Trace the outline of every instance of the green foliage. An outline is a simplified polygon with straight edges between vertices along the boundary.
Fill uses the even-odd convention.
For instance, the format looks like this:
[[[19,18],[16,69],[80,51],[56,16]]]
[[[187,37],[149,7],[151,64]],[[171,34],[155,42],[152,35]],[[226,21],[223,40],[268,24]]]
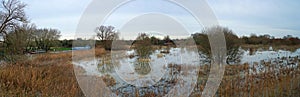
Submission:
[[[72,48],[60,47],[51,47],[50,50],[53,51],[65,51],[72,50]]]

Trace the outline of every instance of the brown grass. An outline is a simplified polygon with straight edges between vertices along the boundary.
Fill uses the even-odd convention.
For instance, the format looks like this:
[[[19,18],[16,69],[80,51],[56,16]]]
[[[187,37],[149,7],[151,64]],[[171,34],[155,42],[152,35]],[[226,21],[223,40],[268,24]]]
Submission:
[[[77,59],[81,60],[82,59],[86,59],[94,57],[99,57],[106,56],[104,55],[108,52],[103,48],[95,48],[97,49],[86,50],[78,51],[74,51],[73,54],[73,59],[77,60]]]
[[[286,45],[260,45],[262,44],[258,45],[252,45],[246,44],[248,45],[241,45],[242,49],[250,49],[250,48],[255,50],[260,49],[265,50],[269,50],[270,46],[271,48],[272,46],[273,50],[277,51],[278,50],[283,50],[294,51],[300,48],[300,45],[294,45],[290,46]]]
[[[0,69],[0,96],[56,96],[75,97],[82,96],[81,90],[78,86],[76,79],[73,72],[73,68],[72,64],[68,63],[55,63],[57,64],[39,66],[35,64],[26,66],[18,64],[10,65],[11,66],[6,66]]]
[[[22,61],[24,62],[18,62],[15,64],[7,64],[3,66],[0,66],[0,96],[31,96],[43,96],[68,97],[79,97],[84,96],[78,84],[73,71],[72,58],[72,52],[66,52],[68,53],[52,54],[45,54],[35,55],[32,60]],[[266,61],[264,65],[268,67],[268,72],[257,74],[250,74],[249,69],[253,68],[249,64],[237,65],[230,65],[226,66],[225,74],[217,93],[216,92],[216,96],[223,96],[227,97],[236,96],[245,96],[254,97],[261,96],[296,97],[300,97],[300,65],[296,68],[291,69],[283,67],[280,68],[280,72],[276,74],[274,71],[270,70],[276,68]],[[199,79],[197,84],[191,97],[199,97],[205,86],[209,72],[210,66],[208,65],[204,65],[199,72]],[[95,55],[98,57],[102,56],[107,52],[103,49],[95,49]],[[76,53],[82,57],[91,55],[90,51],[76,51]],[[104,79],[107,82],[112,82],[110,83],[106,83],[108,86],[116,84],[110,78]],[[144,97],[154,97],[157,96],[153,93],[147,93]],[[98,92],[96,91],[85,91],[88,92]],[[300,64],[298,58],[296,62]],[[90,86],[96,86],[95,84]]]
[[[67,52],[65,53],[54,54],[48,53],[45,54],[33,55],[33,59],[20,62],[13,64],[6,64],[0,67],[0,96],[32,96],[38,96],[42,97],[46,96],[57,97],[79,97],[84,96],[77,82],[75,75],[73,71],[72,58],[72,52]],[[104,49],[95,49],[95,56],[101,56],[106,53]],[[76,51],[76,53],[80,53],[83,56],[87,55],[89,51]]]
[[[249,64],[237,65],[228,65],[227,64],[225,73],[223,79],[215,96],[218,97],[239,97],[243,96],[252,97],[272,97],[276,96],[281,97],[299,97],[300,95],[300,65],[296,68],[292,68],[280,67],[280,71],[281,72],[277,73],[271,70],[275,68],[275,67],[271,65],[279,65],[275,63],[272,64],[267,62],[262,62],[264,66],[267,66],[267,72],[262,73],[258,73],[258,71],[254,74],[249,74],[249,69],[251,69],[254,67],[250,67]],[[199,77],[198,84],[197,84],[191,97],[200,97],[205,85],[206,85],[207,78],[204,77],[207,76],[205,72],[209,72],[208,70],[204,69],[204,71],[198,72],[203,75]],[[204,68],[208,68],[206,65]]]

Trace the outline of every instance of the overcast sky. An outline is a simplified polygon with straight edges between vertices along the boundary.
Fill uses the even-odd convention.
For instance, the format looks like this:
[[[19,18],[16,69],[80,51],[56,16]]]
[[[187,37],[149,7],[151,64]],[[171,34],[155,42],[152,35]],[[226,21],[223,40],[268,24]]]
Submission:
[[[291,35],[295,36],[300,37],[300,11],[297,10],[300,8],[300,0],[290,0],[286,1],[280,0],[206,0],[212,9],[218,20],[221,25],[229,28],[233,30],[236,34],[240,36],[249,35],[252,33],[260,35],[263,34],[269,34],[276,37],[282,37],[286,35]],[[74,37],[79,20],[85,10],[89,5],[92,0],[21,0],[28,5],[26,9],[27,15],[32,23],[35,23],[38,27],[43,28],[52,28],[59,29],[62,33],[62,39],[69,39]],[[139,3],[132,3],[118,9],[111,16],[108,20],[107,24],[112,25],[118,27],[123,27],[122,22],[127,17],[134,15],[141,14],[148,11],[156,11],[165,13],[172,16],[177,17],[179,24],[184,22],[186,29],[190,32],[198,32],[202,30],[201,25],[198,25],[190,15],[183,10],[171,4],[165,5],[163,1],[159,0],[137,0]],[[136,5],[142,5],[145,4],[152,4],[157,7],[161,6],[163,8],[160,10],[147,7],[135,8],[135,10],[131,9]],[[112,2],[115,0],[103,0],[103,2]],[[150,19],[149,21],[154,21]]]

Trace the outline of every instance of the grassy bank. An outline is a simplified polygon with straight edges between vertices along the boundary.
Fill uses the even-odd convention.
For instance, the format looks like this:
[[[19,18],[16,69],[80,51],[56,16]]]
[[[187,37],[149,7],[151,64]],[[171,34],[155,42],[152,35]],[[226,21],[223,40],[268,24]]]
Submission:
[[[72,50],[72,48],[60,47],[53,47],[49,49],[52,51],[65,51]]]

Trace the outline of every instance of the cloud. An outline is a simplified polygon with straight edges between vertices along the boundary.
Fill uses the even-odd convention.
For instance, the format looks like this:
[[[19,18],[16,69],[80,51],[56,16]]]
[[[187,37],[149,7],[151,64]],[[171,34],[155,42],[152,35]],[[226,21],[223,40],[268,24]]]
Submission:
[[[281,37],[289,34],[300,37],[299,33],[300,31],[299,27],[300,23],[300,12],[296,9],[299,9],[300,4],[299,0],[284,1],[278,0],[242,0],[244,1],[236,0],[210,0],[208,1],[222,25],[234,30],[239,36],[245,35],[249,35],[249,33],[266,34],[273,35],[277,37]]]
[[[240,36],[244,35],[248,35],[250,33],[254,33],[261,34],[265,33],[279,37],[284,36],[288,34],[295,35],[300,37],[299,33],[300,29],[299,27],[300,23],[300,11],[298,11],[300,4],[300,0],[292,0],[288,1],[276,0],[242,0],[244,1],[236,0],[207,0],[210,6],[219,20],[220,24],[234,30]],[[45,0],[44,1],[38,0],[22,0],[29,6],[25,9],[28,16],[32,22],[37,24],[38,27],[56,28],[62,31],[63,37],[69,37],[75,33],[78,22],[81,16],[88,6],[92,0],[53,0],[49,1]],[[186,27],[190,32],[198,32],[202,30],[202,25],[200,25],[187,13],[179,8],[174,7],[174,5],[166,5],[164,1],[159,0],[153,1],[141,0],[137,0],[138,2],[130,4],[122,8],[115,12],[115,15],[112,15],[111,20],[107,24],[116,26],[120,26],[120,21],[124,21],[130,17],[140,13],[151,12],[157,12],[166,13],[177,18],[180,23],[187,24]],[[109,3],[115,1],[107,0],[102,0],[103,4]],[[104,7],[98,7],[101,8],[106,8]]]
[[[287,35],[300,36],[300,31],[298,30],[289,29],[277,27],[273,27],[269,25],[265,25],[251,24],[245,23],[241,21],[225,20],[219,20],[220,22],[220,24],[233,30],[233,32],[240,36],[249,36],[251,34],[255,34],[259,35],[268,34],[277,37],[282,37]]]
[[[91,0],[42,0],[44,1],[38,0],[23,0],[21,1],[27,4],[27,6],[25,10],[29,19],[32,23],[34,23],[40,28],[53,28],[58,29],[60,30],[62,35],[61,39],[69,39],[74,37],[74,34],[76,30],[77,25],[82,13],[83,13],[86,7],[87,7]]]

